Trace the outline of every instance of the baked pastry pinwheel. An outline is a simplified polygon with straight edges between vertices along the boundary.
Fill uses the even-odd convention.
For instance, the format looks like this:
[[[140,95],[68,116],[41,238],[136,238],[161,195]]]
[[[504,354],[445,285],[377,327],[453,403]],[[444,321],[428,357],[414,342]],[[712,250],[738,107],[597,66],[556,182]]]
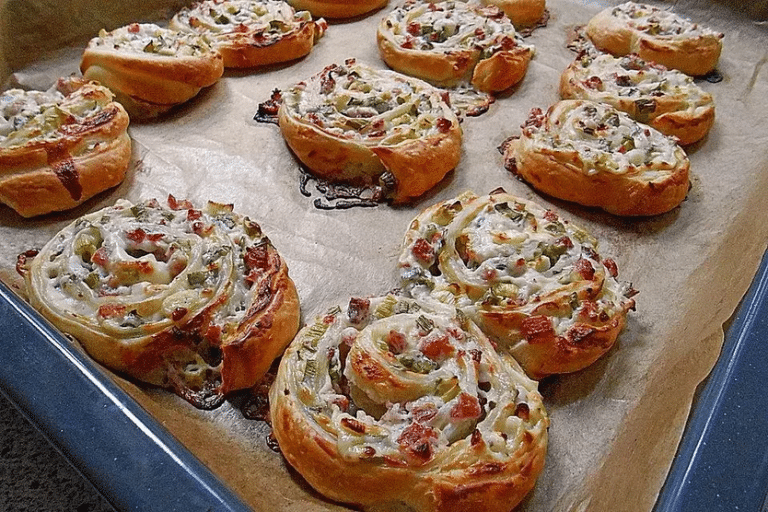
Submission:
[[[462,83],[469,83],[477,89],[486,92],[498,92],[509,88],[523,79],[534,51],[532,46],[525,45],[516,32],[512,23],[498,7],[453,1],[427,2],[420,0],[407,0],[381,21],[377,33],[377,41],[380,55],[387,65],[399,72],[420,78],[440,87],[452,87]]]
[[[545,16],[546,4],[545,0],[480,0],[482,4],[497,6],[503,10],[507,16],[517,28],[529,27],[536,24]]]
[[[27,91],[12,88],[0,94],[0,202],[10,206],[25,218],[73,208],[99,193],[117,185],[124,179],[131,156],[131,141],[127,131],[129,118],[122,106],[114,101],[110,91],[96,83],[74,78],[59,79],[56,85],[47,91]]]
[[[97,81],[110,88],[132,117],[136,119],[146,119],[158,116],[196,96],[202,88],[213,85],[223,74],[223,56],[210,46],[206,38],[197,34],[180,32],[152,24],[134,23],[108,32],[104,29],[88,43],[81,60],[80,69],[85,77]]]
[[[388,0],[286,0],[297,10],[305,10],[310,12],[313,16],[340,19],[346,19],[361,16],[377,10],[387,4]]]
[[[180,11],[170,21],[169,27],[181,31],[190,31],[204,35],[223,56],[224,68],[247,68],[295,60],[308,54],[327,29],[327,23],[322,18],[314,22],[309,11],[297,12],[287,3],[282,0],[204,0]]]
[[[74,336],[93,358],[110,368],[145,382],[171,389],[197,407],[210,408],[219,404],[226,393],[255,385],[299,329],[299,301],[285,263],[255,221],[233,213],[233,206],[210,202],[201,209],[169,196],[167,207],[152,199],[135,205],[120,199],[115,205],[87,215],[68,225],[39,251],[21,254],[17,267],[25,279],[30,303],[63,332]]]
[[[606,8],[591,19],[586,26],[587,35],[598,48],[618,56],[635,53],[645,60],[652,61],[694,76],[706,74],[715,69],[721,53],[723,34],[693,22],[670,11],[658,7],[632,2],[626,2],[615,7]]]
[[[301,330],[284,355],[270,394],[270,415],[275,436],[287,461],[319,492],[334,500],[366,507],[403,505],[418,512],[472,510],[508,512],[530,491],[543,467],[546,453],[548,418],[535,382],[529,379],[511,357],[498,355],[485,335],[466,317],[448,306],[436,312],[424,309],[411,299],[389,295],[370,299],[352,298],[346,311],[336,307]]]
[[[286,142],[294,153],[314,174],[333,182],[347,182],[365,185],[381,184],[395,203],[406,202],[421,195],[434,186],[459,163],[462,133],[458,118],[437,89],[423,81],[388,70],[378,70],[349,59],[343,64],[332,64],[307,81],[303,81],[284,91],[278,113],[278,123]]]
[[[715,117],[715,109],[713,97],[699,87],[690,76],[676,70],[670,70],[661,65],[646,61],[634,54],[618,57],[597,51],[583,50],[561,75],[559,90],[563,99],[583,99],[607,103],[628,114],[637,121],[650,125],[666,135],[675,136],[681,145],[688,145],[702,139],[712,127]]]
[[[618,269],[614,259],[599,256],[596,239],[553,212],[498,190],[487,196],[478,196],[469,192],[427,208],[415,218],[406,234],[399,265],[402,287],[418,299],[454,305],[471,318],[497,343],[499,351],[510,353],[532,378],[577,371],[591,364],[611,348],[625,324],[628,311],[634,309],[633,290],[631,285],[617,281]]]
[[[683,201],[689,188],[689,158],[676,141],[653,128],[635,121],[626,114],[606,104],[583,100],[562,100],[543,112],[537,108],[532,110],[520,136],[508,139],[502,146],[506,168],[529,183],[534,188],[548,195],[587,206],[595,206],[619,216],[643,216],[656,215],[672,210]]]

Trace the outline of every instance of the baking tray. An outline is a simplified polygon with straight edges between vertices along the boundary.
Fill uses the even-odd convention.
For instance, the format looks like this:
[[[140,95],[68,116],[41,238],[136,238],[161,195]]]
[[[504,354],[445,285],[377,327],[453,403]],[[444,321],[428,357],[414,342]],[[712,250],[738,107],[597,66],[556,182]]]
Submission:
[[[117,510],[154,512],[187,511],[243,512],[252,510],[119,387],[104,372],[9,289],[0,282],[0,330],[4,333],[0,358],[0,390],[103,495]],[[768,374],[768,352],[763,348],[768,335],[768,256],[764,257],[752,284],[728,329],[722,354],[698,397],[678,452],[655,507],[654,512],[768,511],[768,393],[764,393]]]

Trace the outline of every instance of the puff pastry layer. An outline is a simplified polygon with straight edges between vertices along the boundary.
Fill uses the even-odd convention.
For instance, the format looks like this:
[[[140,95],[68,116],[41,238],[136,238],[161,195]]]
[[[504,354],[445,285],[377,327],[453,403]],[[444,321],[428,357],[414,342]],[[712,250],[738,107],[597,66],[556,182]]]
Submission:
[[[285,458],[315,489],[333,500],[365,506],[391,506],[402,503],[417,511],[481,510],[495,512],[509,512],[532,488],[543,466],[546,450],[548,419],[535,382],[526,377],[514,359],[496,354],[490,342],[472,322],[451,307],[436,311],[425,310],[412,300],[392,295],[368,299],[352,298],[346,311],[336,307],[301,330],[284,355],[270,395],[272,427]]]
[[[500,351],[508,352],[518,360],[532,379],[552,374],[577,371],[591,364],[611,348],[625,324],[627,312],[634,308],[632,286],[617,281],[618,269],[614,259],[601,257],[597,251],[597,240],[552,211],[497,190],[488,196],[478,196],[469,192],[427,208],[415,218],[405,236],[404,248],[398,264],[403,288],[417,298],[456,306],[479,325],[498,345]]]
[[[131,157],[131,141],[127,131],[129,118],[122,106],[114,101],[111,91],[95,83],[79,79],[60,79],[54,87],[47,91],[25,91],[18,89],[6,90],[0,97],[0,202],[10,206],[25,218],[73,208],[100,192],[118,185],[124,178]]]
[[[327,23],[322,19],[313,22],[310,12],[305,11],[297,12],[287,3],[281,0],[205,0],[183,9],[172,18],[169,27],[181,31],[190,31],[206,36],[212,46],[222,54],[225,68],[247,68],[295,60],[308,54],[327,29]]]
[[[533,108],[520,137],[512,137],[502,145],[506,167],[541,192],[586,206],[597,206],[615,215],[630,216],[646,216],[664,213],[678,206],[686,196],[689,186],[689,159],[673,138],[664,135],[652,127],[636,122],[627,115],[606,104],[583,100],[561,100],[545,112]]]
[[[512,21],[517,28],[528,27],[535,24],[541,20],[545,14],[546,4],[545,0],[479,0],[486,5],[494,5],[502,9],[510,20]]]
[[[330,181],[369,184],[381,183],[389,191],[393,202],[406,202],[420,196],[435,185],[459,163],[462,134],[458,119],[437,89],[423,81],[388,70],[377,70],[351,59],[342,64],[331,64],[320,73],[284,91],[278,113],[279,126],[288,145],[299,159],[315,174]]]
[[[377,39],[380,55],[390,67],[400,72],[423,79],[435,85],[449,87],[462,83],[471,83],[476,89],[486,92],[499,92],[516,84],[525,76],[529,62],[534,52],[532,46],[525,45],[516,32],[512,23],[499,8],[492,6],[487,7],[459,1],[425,2],[418,0],[408,0],[383,19],[377,31]]]
[[[138,119],[155,117],[189,100],[199,93],[202,88],[213,85],[223,74],[223,59],[221,54],[210,46],[206,38],[196,34],[184,33],[150,24],[134,23],[108,32],[104,30],[89,42],[82,56],[80,68],[85,77],[97,81],[110,88],[132,117]]]
[[[299,301],[287,267],[256,222],[233,213],[232,206],[209,202],[202,210],[170,196],[166,207],[152,199],[135,205],[121,199],[115,205],[79,218],[60,232],[35,255],[21,255],[18,268],[26,280],[30,303],[63,332],[73,335],[94,359],[113,369],[148,383],[169,388],[198,407],[209,408],[219,404],[224,393],[255,385],[293,337],[299,328]]]

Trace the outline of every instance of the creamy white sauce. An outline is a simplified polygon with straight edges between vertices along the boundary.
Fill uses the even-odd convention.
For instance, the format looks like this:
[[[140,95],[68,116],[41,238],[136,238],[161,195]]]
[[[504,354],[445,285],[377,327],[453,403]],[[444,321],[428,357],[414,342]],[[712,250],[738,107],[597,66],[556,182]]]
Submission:
[[[651,35],[658,36],[685,37],[710,36],[721,37],[720,33],[691,21],[672,12],[653,6],[631,2],[627,2],[614,8],[611,12],[612,16],[626,23],[633,28]]]
[[[89,47],[104,47],[110,50],[116,50],[139,54],[148,54],[169,57],[198,57],[209,54],[212,50],[207,40],[198,34],[192,33],[180,32],[148,23],[134,23],[108,32],[103,29],[99,32],[99,36],[91,40]]]

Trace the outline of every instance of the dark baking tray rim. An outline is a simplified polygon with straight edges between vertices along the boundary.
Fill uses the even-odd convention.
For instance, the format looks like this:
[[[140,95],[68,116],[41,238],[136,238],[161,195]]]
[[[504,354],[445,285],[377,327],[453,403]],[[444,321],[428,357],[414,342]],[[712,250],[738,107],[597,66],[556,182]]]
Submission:
[[[251,510],[241,499],[97,366],[4,284],[0,283],[0,327],[3,341],[0,353],[0,390],[117,510],[150,512],[241,511]],[[711,511],[768,511],[768,394],[764,385],[768,380],[768,352],[762,345],[768,338],[768,259],[766,255],[726,334],[721,356],[700,392],[672,466],[653,512]]]

